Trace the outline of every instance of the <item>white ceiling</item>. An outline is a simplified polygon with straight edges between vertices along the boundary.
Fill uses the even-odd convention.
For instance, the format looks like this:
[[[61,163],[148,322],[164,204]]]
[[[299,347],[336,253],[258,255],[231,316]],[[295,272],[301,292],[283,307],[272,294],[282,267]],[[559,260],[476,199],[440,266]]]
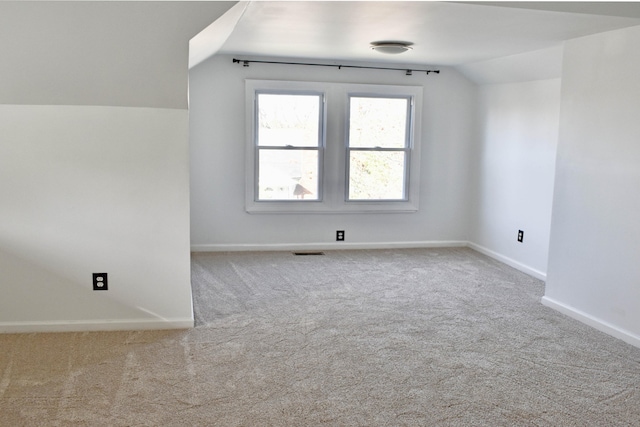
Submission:
[[[561,41],[580,36],[640,24],[640,3],[527,3],[399,2],[292,1],[288,2],[155,1],[1,1],[0,6],[0,104],[60,104],[187,108],[188,62],[200,61],[217,52],[238,55],[353,62],[374,62],[441,66],[452,65],[471,76],[476,63],[476,75],[494,75],[506,65],[500,58],[515,58],[524,52],[538,51],[536,62],[558,61]],[[413,51],[397,56],[385,56],[369,50],[369,42],[387,39],[414,42]],[[191,44],[191,59],[189,55],[189,40],[206,28]]]
[[[640,3],[510,3],[479,3],[416,1],[403,2],[363,1],[348,2],[338,1],[297,1],[293,2],[258,1],[249,3],[219,52],[247,57],[251,56],[325,60],[456,66],[560,46],[564,40],[591,34],[640,24]],[[384,55],[370,50],[370,41],[393,40],[413,42],[413,50],[400,55]]]

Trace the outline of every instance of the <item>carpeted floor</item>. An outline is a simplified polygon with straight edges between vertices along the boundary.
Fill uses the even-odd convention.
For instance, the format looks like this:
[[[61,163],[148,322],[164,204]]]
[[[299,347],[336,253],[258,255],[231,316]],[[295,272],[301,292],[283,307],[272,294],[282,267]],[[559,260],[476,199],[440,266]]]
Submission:
[[[540,304],[544,284],[468,248],[354,251],[329,251],[317,256],[295,256],[288,252],[192,254],[192,276],[197,325],[193,330],[169,331],[0,335],[0,426],[565,426],[640,426],[640,350],[563,316]]]

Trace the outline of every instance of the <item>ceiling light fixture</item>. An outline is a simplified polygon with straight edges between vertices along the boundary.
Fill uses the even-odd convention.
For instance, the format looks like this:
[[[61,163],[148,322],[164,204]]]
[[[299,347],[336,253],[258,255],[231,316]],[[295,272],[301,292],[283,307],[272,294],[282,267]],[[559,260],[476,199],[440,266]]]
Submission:
[[[381,53],[388,54],[399,54],[413,49],[411,46],[413,43],[408,42],[392,41],[380,41],[378,42],[371,42],[371,49]]]

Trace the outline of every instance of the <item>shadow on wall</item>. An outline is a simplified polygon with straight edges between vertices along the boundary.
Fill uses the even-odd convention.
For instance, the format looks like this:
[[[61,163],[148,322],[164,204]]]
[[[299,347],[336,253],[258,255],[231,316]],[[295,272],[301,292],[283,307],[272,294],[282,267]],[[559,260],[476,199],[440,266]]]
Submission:
[[[115,293],[92,291],[92,274],[87,274],[83,279],[61,270],[55,270],[30,260],[0,250],[0,270],[2,274],[0,285],[0,332],[4,332],[2,324],[31,323],[46,322],[83,321],[89,318],[96,320],[110,320],[115,316],[127,319],[149,317],[148,312],[131,306],[124,301],[119,301],[114,297]],[[22,307],[26,303],[33,308],[27,311]],[[19,300],[23,304],[16,304]]]

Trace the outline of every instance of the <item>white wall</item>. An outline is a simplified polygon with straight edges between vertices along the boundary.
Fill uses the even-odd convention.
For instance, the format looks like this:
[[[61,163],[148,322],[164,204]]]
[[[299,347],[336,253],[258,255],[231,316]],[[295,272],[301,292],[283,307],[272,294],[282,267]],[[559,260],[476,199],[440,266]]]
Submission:
[[[479,84],[498,84],[528,82],[532,81],[557,79],[561,78],[563,43],[552,47],[539,50],[526,52],[472,63],[463,64],[456,67],[461,73],[471,80]]]
[[[187,110],[104,107],[0,105],[0,331],[116,329],[188,327],[193,324],[189,268],[188,119]],[[92,272],[108,272],[110,290],[97,292],[92,290]]]
[[[517,83],[482,85],[479,89],[478,116],[479,130],[473,179],[474,203],[470,224],[470,239],[473,247],[543,280],[546,274],[558,129],[560,101],[560,79],[552,79]],[[522,243],[517,241],[517,230],[524,230],[524,239]]]
[[[590,324],[640,346],[640,83],[640,26],[568,41],[565,47],[560,128],[551,234],[548,276],[544,302]]]
[[[402,72],[256,64],[246,67],[232,63],[231,56],[215,56],[192,69],[190,73],[191,195],[191,241],[193,250],[254,249],[309,247],[319,248],[336,247],[335,234],[336,229],[346,230],[346,241],[337,247],[361,247],[423,245],[466,241],[469,210],[468,174],[471,158],[469,151],[472,142],[475,116],[475,86],[454,70],[445,67],[439,75],[415,74],[407,77]],[[416,213],[368,214],[247,214],[244,207],[245,175],[245,111],[244,82],[245,78],[406,85],[424,85],[423,134],[421,173],[420,211]]]

